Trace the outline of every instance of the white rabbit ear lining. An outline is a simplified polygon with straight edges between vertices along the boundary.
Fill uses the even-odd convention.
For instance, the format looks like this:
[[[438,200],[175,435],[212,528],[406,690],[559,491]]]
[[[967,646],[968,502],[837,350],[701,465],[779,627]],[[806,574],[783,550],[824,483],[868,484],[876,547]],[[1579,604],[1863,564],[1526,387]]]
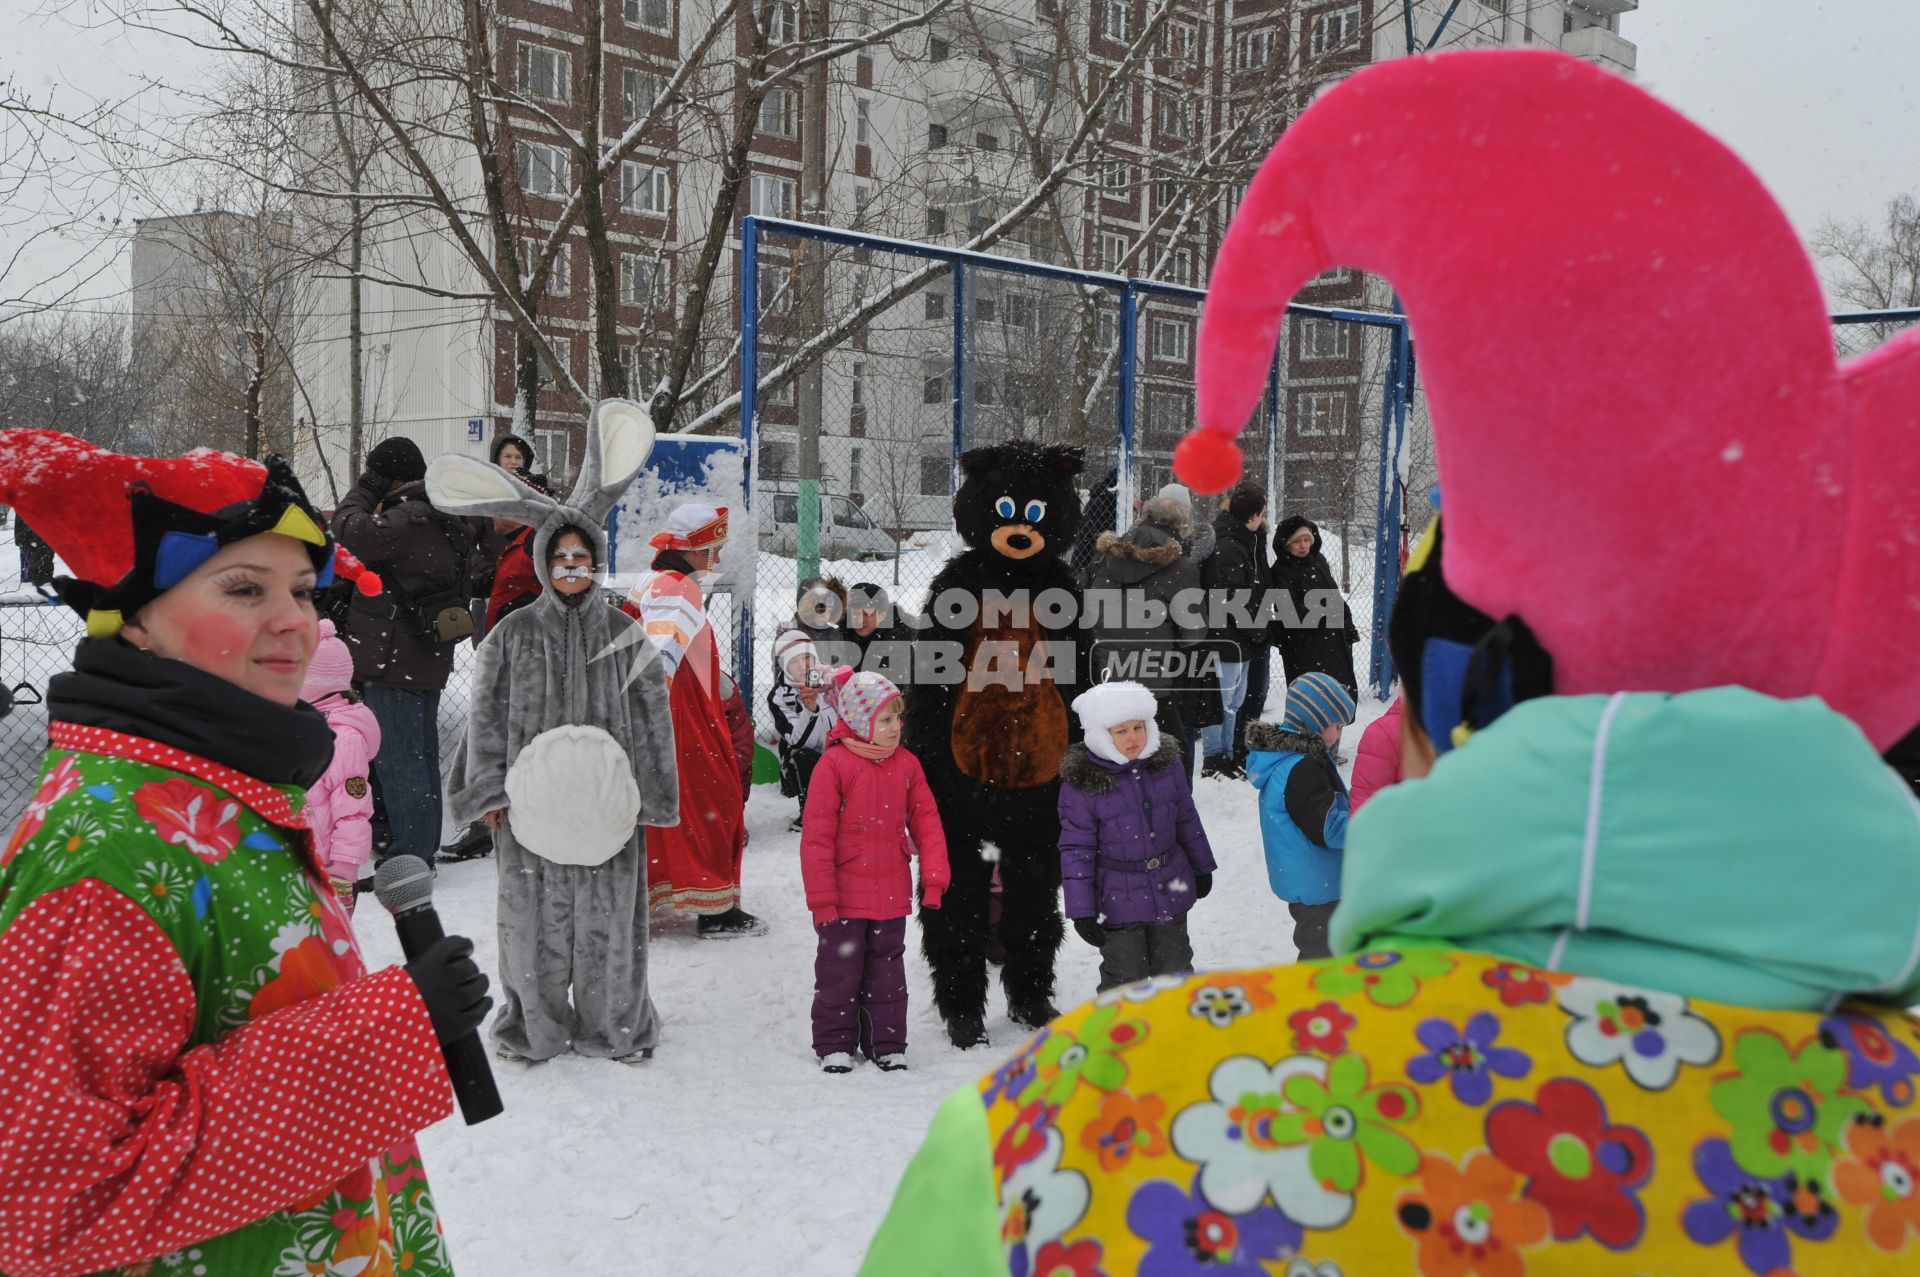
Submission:
[[[622,490],[644,466],[654,445],[656,432],[650,414],[638,404],[627,400],[607,400],[598,405],[595,418],[601,452],[601,479],[603,487],[618,483]]]
[[[430,501],[437,508],[449,512],[472,508],[478,505],[525,500],[531,494],[515,485],[512,479],[496,467],[469,457],[450,455],[437,458],[427,467],[426,486]]]

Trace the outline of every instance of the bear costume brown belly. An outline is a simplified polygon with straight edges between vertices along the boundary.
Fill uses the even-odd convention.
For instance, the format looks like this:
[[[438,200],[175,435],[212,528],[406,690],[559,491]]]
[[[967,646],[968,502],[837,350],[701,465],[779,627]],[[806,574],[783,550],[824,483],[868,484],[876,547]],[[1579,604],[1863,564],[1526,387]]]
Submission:
[[[965,657],[966,675],[951,719],[950,746],[956,766],[962,774],[979,784],[1010,790],[1032,790],[1055,781],[1069,740],[1067,708],[1051,677],[1035,683],[1026,679],[1028,668],[1047,635],[1031,618],[1026,626],[1001,625],[986,629],[976,623]],[[1005,685],[1012,680],[1016,652],[1021,685],[1016,689]],[[977,658],[988,667],[975,670]],[[995,646],[982,654],[986,644]]]

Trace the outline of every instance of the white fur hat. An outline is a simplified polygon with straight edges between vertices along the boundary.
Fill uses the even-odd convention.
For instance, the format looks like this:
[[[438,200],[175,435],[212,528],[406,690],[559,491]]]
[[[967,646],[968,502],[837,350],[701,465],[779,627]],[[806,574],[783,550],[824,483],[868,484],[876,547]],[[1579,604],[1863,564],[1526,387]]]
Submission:
[[[1147,741],[1141,757],[1150,756],[1158,750],[1159,737],[1156,721],[1157,701],[1153,693],[1140,683],[1131,681],[1111,681],[1094,685],[1073,699],[1072,708],[1080,721],[1087,747],[1095,756],[1119,763],[1127,762],[1113,746],[1109,730],[1117,724],[1143,720],[1147,726]]]

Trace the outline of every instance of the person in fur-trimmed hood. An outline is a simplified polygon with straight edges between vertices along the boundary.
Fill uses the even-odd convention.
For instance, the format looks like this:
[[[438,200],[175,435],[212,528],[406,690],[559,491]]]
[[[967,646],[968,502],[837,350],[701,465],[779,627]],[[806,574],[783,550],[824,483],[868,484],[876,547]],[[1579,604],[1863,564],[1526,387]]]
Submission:
[[[510,473],[463,456],[436,459],[425,481],[437,506],[515,519],[536,527],[531,545],[543,592],[536,602],[507,616],[482,644],[475,661],[471,717],[453,760],[448,803],[455,820],[487,820],[497,856],[502,1006],[490,1029],[498,1056],[539,1062],[567,1052],[637,1064],[652,1056],[659,1021],[648,991],[648,870],[645,828],[674,825],[681,814],[674,728],[658,656],[639,624],[605,601],[598,588],[606,565],[605,515],[647,458],[654,437],[649,419],[633,405],[610,399],[598,408],[576,486],[565,504],[527,487]]]
[[[1204,626],[1182,626],[1171,604],[1181,591],[1201,589],[1199,566],[1185,551],[1184,540],[1189,530],[1188,506],[1173,498],[1156,496],[1143,505],[1138,522],[1123,535],[1104,533],[1096,540],[1097,554],[1089,574],[1089,591],[1116,592],[1130,600],[1136,595],[1160,611],[1160,619],[1149,627],[1106,623],[1095,628],[1092,636],[1094,668],[1119,678],[1137,674],[1139,683],[1157,696],[1159,728],[1184,748],[1193,713],[1176,689],[1193,680],[1183,665],[1207,634]],[[1095,611],[1094,616],[1119,616],[1118,611]]]
[[[1100,991],[1156,976],[1187,973],[1193,966],[1185,915],[1210,892],[1216,864],[1191,795],[1178,744],[1162,738],[1155,721],[1157,705],[1152,692],[1137,682],[1120,681],[1099,684],[1076,697],[1073,704],[1085,737],[1065,752],[1059,801],[1061,862],[1066,914],[1079,937],[1101,951]]]
[[[1294,939],[1301,959],[1328,957],[1328,924],[1340,897],[1341,864],[1351,801],[1332,754],[1344,726],[1354,720],[1354,702],[1334,678],[1321,672],[1301,676],[1288,688],[1282,723],[1255,723],[1248,728],[1247,778],[1259,790],[1262,833],[1270,885],[1276,896],[1287,903],[1295,924]]]

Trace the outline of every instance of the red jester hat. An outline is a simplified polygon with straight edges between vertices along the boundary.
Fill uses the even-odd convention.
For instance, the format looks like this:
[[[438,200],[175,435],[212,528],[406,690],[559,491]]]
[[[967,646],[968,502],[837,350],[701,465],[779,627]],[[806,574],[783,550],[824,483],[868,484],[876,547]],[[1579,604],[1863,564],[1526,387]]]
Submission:
[[[1920,722],[1920,334],[1910,329],[1871,354],[1838,364],[1817,275],[1786,218],[1756,177],[1722,144],[1630,83],[1556,52],[1490,50],[1398,60],[1360,71],[1325,94],[1286,131],[1253,180],[1219,251],[1198,345],[1198,422],[1175,456],[1180,477],[1199,492],[1223,490],[1241,471],[1236,437],[1260,398],[1287,302],[1305,281],[1338,264],[1381,274],[1399,290],[1419,352],[1446,506],[1448,585],[1491,617],[1520,614],[1553,657],[1558,694],[1744,685],[1783,698],[1817,693],[1884,749]]]

